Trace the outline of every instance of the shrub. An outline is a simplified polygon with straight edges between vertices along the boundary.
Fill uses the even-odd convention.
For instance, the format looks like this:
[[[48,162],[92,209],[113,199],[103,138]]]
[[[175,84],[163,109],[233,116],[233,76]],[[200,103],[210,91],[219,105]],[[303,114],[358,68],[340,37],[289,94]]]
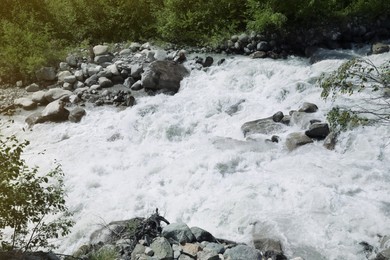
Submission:
[[[29,251],[40,247],[51,248],[50,239],[56,238],[60,235],[64,236],[68,234],[73,223],[70,219],[70,214],[65,204],[65,195],[63,179],[63,173],[59,165],[47,174],[41,175],[37,168],[29,168],[21,157],[24,149],[29,143],[25,142],[19,143],[14,135],[4,139],[0,139],[0,214],[0,238],[2,242],[0,249],[7,250]],[[5,230],[11,230],[12,234],[10,238],[5,237],[1,232]]]

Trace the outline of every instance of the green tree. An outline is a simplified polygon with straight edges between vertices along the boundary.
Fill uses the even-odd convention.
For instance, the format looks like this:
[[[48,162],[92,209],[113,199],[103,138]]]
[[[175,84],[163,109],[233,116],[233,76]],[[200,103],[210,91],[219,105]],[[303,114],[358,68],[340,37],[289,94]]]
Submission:
[[[73,223],[70,218],[71,215],[65,204],[65,193],[63,179],[63,174],[60,165],[48,173],[41,175],[37,168],[30,168],[21,157],[24,149],[29,144],[27,141],[19,143],[14,135],[10,137],[0,139],[0,239],[2,242],[0,249],[5,250],[15,250],[23,252],[33,250],[39,248],[53,248],[50,244],[50,239],[57,238],[61,235],[64,236],[68,234]],[[5,237],[3,230],[12,230],[12,237]]]
[[[341,95],[351,95],[360,93],[364,94],[360,101],[361,105],[341,106],[335,106],[328,114],[328,120],[332,128],[338,131],[346,130],[358,125],[373,124],[373,123],[390,124],[390,61],[386,61],[382,64],[378,66],[368,59],[354,59],[344,63],[335,71],[329,74],[322,75],[318,83],[322,89],[321,96],[325,99],[331,97],[333,102]]]

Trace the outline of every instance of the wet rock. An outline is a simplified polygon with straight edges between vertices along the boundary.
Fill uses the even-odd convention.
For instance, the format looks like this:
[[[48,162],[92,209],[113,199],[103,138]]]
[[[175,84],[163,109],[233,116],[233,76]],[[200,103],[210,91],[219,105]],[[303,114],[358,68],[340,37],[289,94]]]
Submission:
[[[305,133],[308,137],[320,140],[324,140],[329,133],[330,132],[329,127],[327,123],[314,123],[310,125],[309,130],[308,129]]]
[[[161,260],[173,260],[173,251],[171,246],[167,239],[163,237],[156,237],[150,246],[150,247],[154,252],[154,257]]]
[[[375,260],[390,260],[390,248],[386,248],[388,249],[385,249],[379,252],[376,257]]]
[[[196,241],[200,242],[205,241],[211,242],[215,242],[216,240],[213,235],[209,233],[209,232],[198,227],[191,227],[191,231],[194,236],[195,236],[196,240]]]
[[[229,260],[237,260],[241,259],[260,260],[262,259],[261,252],[255,248],[244,245],[238,245],[234,247],[227,249],[224,254],[224,259]]]
[[[244,136],[247,136],[251,134],[271,134],[276,133],[280,131],[284,128],[284,125],[273,121],[272,117],[268,118],[260,119],[244,123],[241,127],[242,133],[243,131]]]
[[[60,122],[68,120],[69,112],[65,107],[65,102],[61,100],[55,100],[47,105],[43,111],[41,113],[42,118],[43,122],[49,121],[54,122]]]
[[[32,101],[39,104],[46,104],[48,102],[46,98],[45,97],[45,91],[38,91],[34,93],[33,93],[32,97]]]
[[[143,87],[155,91],[162,90],[166,90],[171,91],[175,93],[179,90],[181,81],[188,73],[187,69],[183,65],[170,61],[154,61],[147,67],[142,75],[142,79],[141,79]]]
[[[45,99],[49,102],[51,102],[68,96],[72,95],[72,92],[70,91],[59,88],[55,88],[48,90],[45,94]]]
[[[261,239],[257,239],[253,240],[255,248],[261,251],[266,257],[266,259],[270,258],[272,259],[276,259],[280,260],[287,259],[283,254],[282,246],[280,241],[272,239],[267,238],[263,238]]]
[[[32,110],[36,108],[37,106],[38,105],[29,98],[19,98],[14,100],[14,105],[21,107],[25,110]]]
[[[372,53],[375,54],[379,54],[387,52],[389,52],[390,48],[389,45],[382,43],[374,43],[372,46]]]
[[[44,67],[38,70],[37,70],[35,74],[38,80],[47,81],[54,81],[56,78],[56,73],[55,68],[51,67]]]
[[[314,103],[304,102],[300,107],[298,110],[298,112],[313,113],[317,112],[318,110],[318,109],[317,105],[313,104]]]
[[[202,67],[209,67],[213,64],[214,60],[211,56],[207,56],[205,60],[202,65],[204,66]]]
[[[142,89],[143,89],[142,81],[140,80],[138,80],[138,81],[134,83],[131,87],[131,90],[138,91]]]
[[[283,112],[279,111],[275,113],[272,117],[272,118],[274,122],[278,122],[282,121],[282,120],[284,116]]]
[[[249,56],[253,59],[265,58],[267,57],[267,53],[263,51],[257,51],[253,53]]]
[[[143,68],[141,64],[135,64],[131,66],[131,71],[130,76],[136,79],[140,78],[143,71]]]
[[[207,243],[207,245],[202,249],[205,251],[214,252],[212,253],[219,254],[223,254],[225,250],[225,248],[223,244],[216,243],[210,242],[212,243]]]
[[[301,112],[296,111],[292,113],[290,123],[296,125],[300,126],[302,129],[306,129],[310,127],[310,121],[316,118],[316,116],[315,115],[311,113]]]
[[[256,47],[257,51],[268,52],[270,50],[270,46],[269,46],[268,42],[264,41],[260,41],[257,45]]]
[[[191,230],[186,224],[182,223],[173,223],[164,227],[162,231],[162,236],[173,242],[180,243],[190,243],[195,241],[196,239]]]
[[[108,52],[108,46],[104,45],[98,45],[93,47],[93,52],[96,56],[103,55],[107,54]]]
[[[286,138],[286,145],[289,151],[292,151],[297,148],[306,144],[313,143],[313,140],[303,133],[299,132],[294,132],[296,133],[290,133]]]
[[[36,83],[32,83],[34,84],[31,84],[25,88],[27,92],[36,92],[40,90],[40,88]]]
[[[81,120],[86,114],[86,110],[80,107],[75,107],[77,108],[72,109],[68,117],[69,121],[76,123],[81,121]]]

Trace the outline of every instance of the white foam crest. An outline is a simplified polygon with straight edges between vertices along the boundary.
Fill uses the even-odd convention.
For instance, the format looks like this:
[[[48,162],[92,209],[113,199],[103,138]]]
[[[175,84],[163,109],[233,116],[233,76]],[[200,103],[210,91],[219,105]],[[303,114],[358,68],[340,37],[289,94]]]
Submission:
[[[323,120],[331,104],[322,100],[315,79],[324,71],[330,71],[341,65],[340,61],[324,61],[310,66],[306,59],[292,58],[285,60],[254,60],[244,57],[238,57],[205,71],[194,71],[183,81],[180,92],[173,96],[159,95],[151,97],[138,97],[136,106],[120,111],[114,108],[92,108],[87,111],[87,116],[78,124],[69,123],[37,125],[20,135],[31,141],[26,157],[30,163],[49,170],[55,158],[61,163],[65,172],[69,206],[75,213],[76,224],[71,235],[61,243],[61,250],[69,254],[87,241],[90,234],[102,223],[151,214],[157,206],[170,222],[181,221],[207,229],[218,237],[247,242],[251,242],[251,232],[260,226],[264,236],[273,236],[282,240],[289,256],[301,256],[312,259],[366,259],[357,244],[363,240],[374,243],[377,233],[390,234],[388,189],[390,180],[389,147],[381,137],[390,135],[390,130],[384,126],[360,128],[342,135],[336,151],[326,151],[318,141],[289,153],[282,145],[271,144],[263,140],[245,141],[240,129],[244,122],[270,116],[279,110],[285,113],[306,101],[316,103],[320,109],[316,116]],[[389,57],[379,55],[374,57],[378,62]],[[46,149],[44,156],[36,154]],[[16,129],[23,125],[16,122]]]

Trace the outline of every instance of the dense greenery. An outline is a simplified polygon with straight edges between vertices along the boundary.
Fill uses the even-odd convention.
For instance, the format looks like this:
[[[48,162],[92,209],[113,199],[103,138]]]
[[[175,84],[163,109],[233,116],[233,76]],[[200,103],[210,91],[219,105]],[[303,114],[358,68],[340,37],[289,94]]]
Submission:
[[[50,239],[56,238],[60,235],[64,236],[68,234],[73,223],[70,219],[70,215],[66,206],[64,198],[65,197],[63,179],[62,181],[63,173],[59,165],[47,174],[42,175],[37,168],[30,168],[21,157],[22,153],[28,142],[18,142],[14,135],[7,138],[1,137],[0,142],[0,237],[1,242],[0,250],[15,250],[23,252],[43,247],[50,248]],[[3,234],[6,231],[12,235],[10,237]]]
[[[390,0],[292,0],[288,1],[270,0],[107,0],[0,0],[0,45],[2,49],[0,53],[0,77],[11,79],[15,79],[27,73],[32,73],[37,67],[59,59],[64,56],[64,46],[76,46],[83,42],[88,42],[92,44],[103,42],[116,42],[146,40],[158,40],[189,44],[205,44],[216,43],[228,35],[242,31],[249,30],[260,32],[266,30],[275,30],[292,26],[309,26],[330,21],[334,22],[341,19],[351,19],[357,15],[374,18],[390,12]]]
[[[324,75],[320,78],[319,83],[322,88],[321,96],[325,99],[330,97],[334,101],[342,95],[353,95],[362,94],[361,100],[365,104],[358,106],[335,106],[328,114],[328,120],[332,128],[336,131],[343,131],[359,125],[364,125],[374,123],[390,124],[390,104],[389,100],[390,94],[390,60],[378,66],[369,60],[365,59],[355,59],[346,62],[341,65],[339,69],[330,74]]]

